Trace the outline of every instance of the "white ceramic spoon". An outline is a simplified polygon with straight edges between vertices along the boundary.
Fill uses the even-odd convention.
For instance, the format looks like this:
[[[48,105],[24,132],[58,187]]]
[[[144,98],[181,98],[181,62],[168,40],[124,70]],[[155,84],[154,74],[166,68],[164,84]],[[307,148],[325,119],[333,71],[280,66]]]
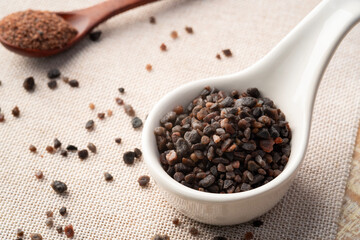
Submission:
[[[306,151],[309,135],[313,105],[319,83],[327,65],[338,45],[346,34],[358,21],[360,17],[360,0],[324,0],[307,16],[271,51],[262,59],[252,66],[238,73],[227,76],[206,79],[189,83],[179,87],[168,94],[158,102],[148,116],[143,131],[142,142],[145,160],[151,175],[170,204],[189,217],[204,223],[220,225],[229,225],[243,223],[259,216],[270,210],[282,198],[289,188],[298,171]],[[250,87],[257,87],[263,95],[272,99],[275,103],[285,114],[292,129],[291,156],[283,172],[271,182],[250,191],[231,194],[217,194],[197,191],[184,186],[173,179],[162,169],[159,160],[159,156],[153,131],[155,127],[159,126],[159,119],[175,106],[180,104],[187,105],[207,85],[214,86],[221,90],[244,90]]]

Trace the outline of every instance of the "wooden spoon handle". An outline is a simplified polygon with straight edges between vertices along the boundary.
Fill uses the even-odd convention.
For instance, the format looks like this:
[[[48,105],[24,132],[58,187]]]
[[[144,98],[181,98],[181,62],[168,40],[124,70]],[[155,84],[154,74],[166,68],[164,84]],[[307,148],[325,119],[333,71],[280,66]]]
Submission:
[[[88,24],[88,29],[91,29],[95,27],[99,24],[116,15],[125,11],[150,3],[160,0],[109,0],[87,8],[72,12],[76,14],[86,15],[91,20]]]

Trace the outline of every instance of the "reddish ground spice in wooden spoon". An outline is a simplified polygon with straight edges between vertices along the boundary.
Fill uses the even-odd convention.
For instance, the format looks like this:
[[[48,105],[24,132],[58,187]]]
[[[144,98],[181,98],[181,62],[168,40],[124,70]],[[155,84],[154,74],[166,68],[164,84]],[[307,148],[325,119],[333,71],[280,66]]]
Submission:
[[[77,30],[74,28],[62,18],[53,12],[43,11],[25,10],[27,11],[18,12],[8,15],[0,21],[0,36],[7,42],[15,46],[25,49],[50,50],[63,48],[68,43],[77,35]]]

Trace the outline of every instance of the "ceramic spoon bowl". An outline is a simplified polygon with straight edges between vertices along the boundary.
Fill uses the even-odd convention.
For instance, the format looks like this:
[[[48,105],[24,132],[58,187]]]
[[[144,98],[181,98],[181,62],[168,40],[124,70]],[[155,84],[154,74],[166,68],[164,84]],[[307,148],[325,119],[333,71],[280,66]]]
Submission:
[[[279,202],[289,188],[304,158],[308,142],[314,100],[319,83],[324,71],[336,48],[348,31],[356,24],[360,17],[360,0],[324,0],[306,17],[270,52],[262,59],[254,65],[238,73],[221,77],[216,77],[192,82],[179,87],[166,95],[154,106],[147,119],[143,131],[142,142],[145,160],[151,175],[170,204],[178,210],[191,218],[204,223],[219,225],[232,225],[249,221],[267,212]],[[257,188],[244,192],[229,194],[216,194],[194,190],[175,181],[163,170],[159,161],[159,156],[153,131],[159,124],[160,118],[179,104],[186,105],[200,93],[203,88],[208,85],[225,91],[234,90],[245,90],[250,87],[257,87],[264,96],[270,98],[285,114],[292,129],[291,155],[283,172],[271,182]]]

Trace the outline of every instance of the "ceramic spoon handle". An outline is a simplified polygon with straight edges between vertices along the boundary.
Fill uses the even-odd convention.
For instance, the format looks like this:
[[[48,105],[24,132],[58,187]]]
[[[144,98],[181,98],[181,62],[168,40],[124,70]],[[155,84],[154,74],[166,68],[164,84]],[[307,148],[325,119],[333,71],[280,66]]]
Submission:
[[[348,32],[360,19],[360,0],[324,0],[291,31],[269,54],[259,61],[257,65],[266,66],[265,74],[273,74],[275,81],[271,83],[275,85],[280,84],[287,89],[291,90],[284,94],[289,94],[289,99],[295,99],[294,106],[300,104],[311,111],[314,101],[317,89],[323,74],[334,52],[339,44]],[[282,81],[284,78],[288,79],[286,82]]]

